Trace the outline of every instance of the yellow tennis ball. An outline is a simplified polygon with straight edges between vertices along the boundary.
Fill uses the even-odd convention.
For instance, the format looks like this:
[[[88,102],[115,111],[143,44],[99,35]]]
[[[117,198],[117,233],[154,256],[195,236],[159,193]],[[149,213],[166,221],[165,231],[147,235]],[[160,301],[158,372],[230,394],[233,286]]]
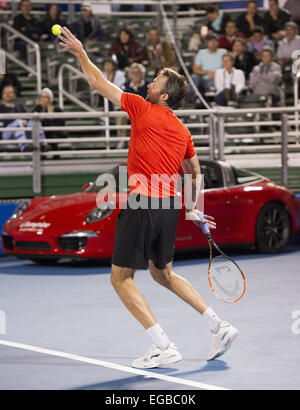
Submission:
[[[56,24],[52,26],[52,33],[57,36],[58,35],[62,34],[61,33],[61,26],[57,24]]]

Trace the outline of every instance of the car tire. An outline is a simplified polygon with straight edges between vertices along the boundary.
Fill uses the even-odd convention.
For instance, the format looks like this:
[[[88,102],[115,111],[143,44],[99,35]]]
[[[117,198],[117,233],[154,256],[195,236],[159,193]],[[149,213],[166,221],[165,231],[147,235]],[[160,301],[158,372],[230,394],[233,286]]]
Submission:
[[[284,205],[277,202],[268,202],[260,211],[257,219],[256,228],[256,244],[259,252],[272,254],[280,252],[285,248],[288,243],[291,236],[291,223],[290,216]]]
[[[53,258],[31,258],[30,260],[35,263],[40,265],[47,266],[55,266],[59,259]]]

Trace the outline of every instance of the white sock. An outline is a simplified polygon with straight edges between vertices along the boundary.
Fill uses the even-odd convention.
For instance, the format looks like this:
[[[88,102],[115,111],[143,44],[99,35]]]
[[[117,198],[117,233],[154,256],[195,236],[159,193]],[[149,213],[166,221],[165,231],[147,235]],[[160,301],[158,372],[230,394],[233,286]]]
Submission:
[[[166,350],[170,344],[171,343],[170,341],[163,330],[159,324],[158,322],[157,324],[151,327],[146,330],[149,335],[152,339],[154,343],[155,344],[162,350]]]
[[[220,325],[222,321],[216,314],[211,307],[208,307],[202,316],[204,320],[208,323],[210,329],[213,333],[217,333],[220,327]]]

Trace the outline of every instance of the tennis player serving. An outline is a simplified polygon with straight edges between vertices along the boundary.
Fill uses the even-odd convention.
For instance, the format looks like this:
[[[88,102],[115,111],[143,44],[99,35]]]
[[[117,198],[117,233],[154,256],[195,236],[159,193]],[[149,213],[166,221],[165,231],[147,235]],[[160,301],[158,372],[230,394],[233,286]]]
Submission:
[[[199,312],[207,323],[211,331],[212,345],[207,360],[215,359],[226,352],[239,332],[228,323],[220,319],[214,311],[185,279],[174,273],[172,266],[176,230],[179,214],[176,184],[165,190],[161,185],[154,187],[152,181],[152,175],[166,175],[170,177],[177,175],[180,167],[193,178],[192,192],[193,204],[186,208],[187,218],[193,220],[196,224],[207,223],[210,229],[216,229],[214,218],[206,215],[201,220],[195,207],[200,171],[200,166],[194,148],[190,132],[174,114],[171,108],[181,101],[187,91],[187,84],[184,77],[171,69],[165,68],[148,86],[148,92],[146,100],[137,95],[126,93],[104,78],[101,72],[89,59],[81,43],[65,26],[60,37],[60,45],[77,57],[89,85],[114,104],[128,113],[131,121],[131,133],[127,164],[129,177],[134,179],[137,174],[144,177],[129,195],[127,206],[121,210],[116,226],[114,251],[112,259],[111,282],[123,303],[144,328],[154,343],[143,356],[133,361],[132,367],[147,368],[163,367],[183,359],[176,345],[171,342],[154,316],[147,302],[134,282],[135,269],[149,269],[154,280],[174,293]],[[156,205],[135,209],[129,205],[138,202]],[[164,205],[167,200],[170,205],[167,210]]]

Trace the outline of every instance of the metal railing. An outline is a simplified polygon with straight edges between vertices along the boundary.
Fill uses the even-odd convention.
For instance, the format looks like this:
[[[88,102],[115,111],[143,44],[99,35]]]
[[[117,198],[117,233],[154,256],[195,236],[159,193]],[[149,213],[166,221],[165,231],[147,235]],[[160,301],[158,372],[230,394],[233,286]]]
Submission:
[[[10,26],[4,23],[0,23],[0,48],[4,50],[8,59],[12,61],[21,67],[29,73],[36,77],[37,89],[37,93],[40,93],[42,86],[41,58],[40,48],[37,42],[33,41]],[[27,51],[27,64],[21,60],[16,56],[14,52],[15,48],[15,40],[19,40],[23,41],[26,45]]]
[[[53,161],[52,165],[57,170],[59,166],[72,172],[78,172],[79,164],[86,164],[86,159],[96,157],[98,162],[100,158],[118,158],[113,161],[119,161],[127,156],[128,150],[115,148],[117,141],[130,141],[128,136],[117,137],[111,133],[118,130],[129,131],[130,125],[116,125],[111,123],[111,119],[122,117],[127,118],[127,114],[121,111],[109,112],[107,108],[105,112],[95,112],[41,113],[11,114],[0,114],[0,122],[4,119],[20,119],[27,120],[32,119],[32,127],[1,127],[0,132],[8,130],[18,130],[31,131],[32,139],[0,141],[0,147],[10,144],[33,143],[33,152],[0,152],[0,159],[3,165],[0,165],[0,175],[7,175],[9,167],[13,163],[12,159],[31,159],[25,163],[18,161],[19,173],[23,166],[32,174],[33,193],[41,194],[41,181],[42,171],[49,161],[41,161],[41,156],[60,155],[62,160]],[[247,160],[250,156],[254,157],[262,153],[265,161],[268,154],[280,157],[282,184],[287,186],[288,178],[289,155],[300,154],[299,133],[295,127],[297,107],[280,107],[278,108],[229,109],[193,110],[178,110],[174,113],[184,120],[185,124],[192,133],[196,151],[198,155],[220,160],[226,160],[235,156],[243,157]],[[53,118],[76,120],[98,119],[100,125],[69,125],[62,127],[42,127],[40,120]],[[93,136],[61,138],[48,138],[41,140],[39,132],[41,128],[45,131],[53,131],[84,132],[99,131],[98,136]],[[53,143],[79,145],[93,142],[93,149],[59,149],[54,151],[42,152],[41,147],[45,143]],[[237,122],[233,119],[243,115],[258,114],[263,115],[279,115],[281,119],[262,121]],[[253,132],[254,127],[265,127],[272,126],[278,127],[278,131],[266,132]],[[245,126],[249,127],[249,133],[229,133],[234,127]],[[79,158],[75,166],[73,161],[68,168],[68,159],[73,160]],[[262,139],[271,139],[270,143],[261,143]],[[251,143],[244,144],[245,140],[251,138]],[[194,116],[197,122],[188,122]],[[193,134],[194,130],[200,131],[199,135]],[[300,155],[298,159],[300,166]]]
[[[61,65],[61,66],[58,72],[58,82],[59,102],[59,106],[63,111],[64,107],[64,97],[65,97],[82,108],[88,111],[94,111],[92,107],[93,105],[93,97],[95,94],[91,88],[89,92],[91,101],[91,106],[90,106],[83,102],[78,98],[75,95],[77,91],[77,83],[78,79],[82,79],[86,81],[85,75],[78,69],[69,64],[65,63]],[[64,87],[64,72],[68,70],[68,79],[67,77],[68,85],[68,91]]]

